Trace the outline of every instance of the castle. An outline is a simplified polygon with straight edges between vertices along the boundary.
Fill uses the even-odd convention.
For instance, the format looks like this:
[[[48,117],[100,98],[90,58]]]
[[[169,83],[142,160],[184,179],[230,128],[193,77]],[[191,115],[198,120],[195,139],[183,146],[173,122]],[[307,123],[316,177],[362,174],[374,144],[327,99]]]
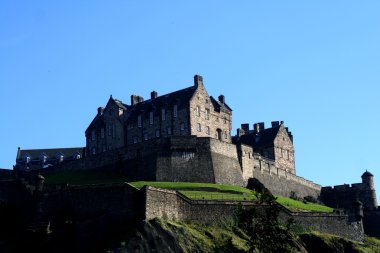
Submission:
[[[267,129],[262,122],[254,124],[252,130],[246,122],[237,130],[236,135],[232,136],[232,109],[227,103],[225,96],[221,95],[216,99],[208,94],[201,76],[195,74],[193,86],[160,96],[156,91],[152,91],[148,100],[133,94],[129,105],[120,100],[110,97],[105,107],[98,107],[97,113],[85,132],[86,147],[69,149],[35,150],[23,150],[19,148],[17,152],[15,171],[24,172],[35,170],[66,170],[117,169],[133,180],[189,182],[200,182],[249,186],[254,178],[274,194],[290,197],[317,199],[332,207],[354,210],[358,205],[364,207],[364,229],[369,235],[379,236],[380,212],[377,203],[373,179],[373,175],[368,172],[364,173],[360,184],[330,187],[324,187],[296,175],[294,154],[293,135],[282,121],[273,121]]]

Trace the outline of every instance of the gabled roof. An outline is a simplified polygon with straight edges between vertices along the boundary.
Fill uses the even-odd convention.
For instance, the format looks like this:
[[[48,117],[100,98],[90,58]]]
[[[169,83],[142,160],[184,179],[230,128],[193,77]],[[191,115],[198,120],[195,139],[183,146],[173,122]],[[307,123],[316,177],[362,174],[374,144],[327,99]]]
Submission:
[[[275,126],[277,127],[273,127],[265,129],[260,130],[258,134],[255,130],[250,130],[247,134],[243,135],[238,139],[235,140],[244,144],[249,145],[253,147],[261,148],[266,147],[270,147],[274,145],[274,141],[277,135],[280,128],[280,126]]]
[[[73,148],[63,148],[43,149],[32,149],[18,150],[17,159],[21,159],[26,156],[29,156],[32,160],[35,158],[39,158],[42,154],[46,154],[47,157],[56,157],[57,154],[62,153],[65,157],[69,157],[78,154],[83,155],[83,147],[75,147]]]
[[[196,86],[192,86],[187,88],[170,93],[160,96],[154,99],[147,100],[136,104],[133,106],[131,106],[131,115],[129,115],[133,118],[142,113],[147,112],[167,106],[172,106],[176,104],[177,104],[179,108],[183,106],[188,104],[194,94],[196,90]]]
[[[89,129],[93,128],[94,125],[99,123],[100,122],[104,120],[104,117],[103,112],[102,114],[98,115],[100,114],[97,114],[90,124],[85,131],[85,133],[87,133]]]
[[[214,107],[217,111],[223,110],[226,111],[226,110],[232,112],[232,110],[226,103],[222,103],[219,101],[215,99],[211,96],[210,97],[211,101]]]

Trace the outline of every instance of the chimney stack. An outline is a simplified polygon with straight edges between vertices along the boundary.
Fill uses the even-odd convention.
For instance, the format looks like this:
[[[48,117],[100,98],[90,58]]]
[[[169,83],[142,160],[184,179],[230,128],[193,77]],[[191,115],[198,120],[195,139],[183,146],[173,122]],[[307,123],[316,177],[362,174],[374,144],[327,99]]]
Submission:
[[[277,127],[281,124],[280,123],[279,121],[273,121],[271,122],[272,128]]]
[[[136,95],[131,95],[131,105],[133,106],[137,104],[138,102],[138,96]]]
[[[249,130],[249,124],[245,123],[246,124],[241,124],[241,129],[247,133]]]
[[[104,110],[104,108],[102,107],[98,107],[97,111],[98,115],[102,115]]]
[[[218,98],[220,103],[221,102],[223,104],[225,104],[225,96],[223,95],[220,95]]]
[[[254,125],[254,129],[256,132],[257,133],[261,132],[260,131],[265,129],[265,126],[263,122],[259,122],[261,123],[255,123]]]
[[[245,133],[245,131],[243,129],[239,128],[237,130],[237,137],[240,137],[244,135]]]
[[[144,98],[140,96],[138,96],[138,103],[140,103],[144,102]]]
[[[157,98],[158,97],[158,93],[156,91],[152,91],[151,94],[151,98],[152,100]]]
[[[200,85],[203,85],[203,77],[199,75],[195,75],[194,78],[194,86],[197,87]]]

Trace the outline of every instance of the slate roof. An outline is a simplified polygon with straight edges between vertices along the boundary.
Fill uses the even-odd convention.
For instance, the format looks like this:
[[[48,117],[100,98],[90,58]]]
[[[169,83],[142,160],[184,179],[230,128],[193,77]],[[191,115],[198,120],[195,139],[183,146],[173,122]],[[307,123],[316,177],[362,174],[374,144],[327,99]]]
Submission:
[[[222,103],[219,101],[215,99],[211,96],[210,97],[211,101],[213,104],[214,108],[218,111],[222,110],[227,111],[225,110],[232,112],[232,110],[226,103]]]
[[[131,107],[131,113],[129,117],[134,118],[138,115],[145,112],[146,113],[153,110],[154,111],[157,109],[167,106],[172,106],[176,104],[178,105],[179,109],[184,106],[187,105],[190,100],[194,94],[196,90],[196,86],[192,86],[187,88],[170,93],[160,96],[154,99],[147,100],[143,102],[138,103]]]
[[[243,135],[239,138],[235,138],[235,141],[258,148],[271,147],[273,147],[274,143],[274,141],[277,135],[280,128],[280,126],[276,126],[278,127],[273,127],[265,129],[260,130],[258,134],[255,130],[251,130],[248,134]]]
[[[362,177],[373,177],[373,174],[367,171],[363,173]]]
[[[31,159],[39,158],[41,154],[46,154],[47,157],[56,157],[58,153],[62,153],[65,157],[69,157],[74,155],[78,153],[82,156],[84,147],[75,147],[73,148],[63,148],[43,149],[29,149],[21,150],[23,149],[18,150],[17,159],[22,159],[24,155],[30,155]]]

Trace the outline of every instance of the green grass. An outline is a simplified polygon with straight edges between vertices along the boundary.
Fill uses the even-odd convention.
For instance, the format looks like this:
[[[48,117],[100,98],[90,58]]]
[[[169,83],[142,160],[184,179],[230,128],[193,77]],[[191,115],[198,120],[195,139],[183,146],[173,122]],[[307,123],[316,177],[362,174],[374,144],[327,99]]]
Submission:
[[[221,192],[216,192],[196,191],[178,191],[191,199],[200,200],[204,199],[209,200],[225,200],[246,201],[251,201],[256,200],[256,198],[252,193],[250,194],[237,194]]]
[[[122,175],[110,172],[98,171],[64,171],[60,172],[57,172],[45,175],[45,184],[60,184],[79,185],[98,184],[102,184],[119,183],[126,182],[128,179]]]
[[[297,212],[298,211],[302,211],[321,212],[333,212],[333,208],[328,207],[323,205],[307,202],[306,203],[288,198],[283,197],[279,196],[275,196],[277,197],[277,202],[282,205],[289,209],[289,210]]]
[[[137,188],[141,188],[146,185],[152,186],[165,189],[178,190],[189,191],[194,190],[198,190],[208,192],[226,192],[238,194],[251,194],[254,192],[244,187],[229,185],[225,185],[205,183],[201,183],[179,182],[152,182],[142,181],[130,182],[130,183]]]

